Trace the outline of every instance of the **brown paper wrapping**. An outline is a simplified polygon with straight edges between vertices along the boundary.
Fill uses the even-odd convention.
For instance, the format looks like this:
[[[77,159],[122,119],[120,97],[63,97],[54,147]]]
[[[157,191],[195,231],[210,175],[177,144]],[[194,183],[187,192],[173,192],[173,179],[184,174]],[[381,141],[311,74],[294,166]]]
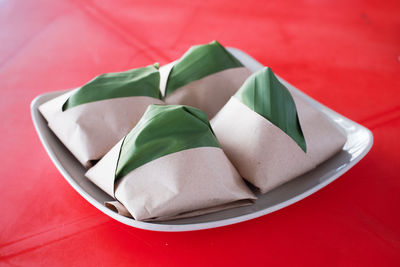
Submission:
[[[172,220],[191,217],[198,216],[210,213],[215,212],[221,211],[226,209],[235,208],[243,206],[247,206],[253,203],[253,200],[248,199],[239,200],[234,202],[224,204],[208,208],[206,208],[189,212],[185,212],[174,216],[159,217],[150,219],[143,220],[148,222],[153,221],[161,221]],[[106,207],[123,216],[133,218],[127,209],[118,201],[107,201],[105,203]]]
[[[114,185],[114,176],[110,170],[115,171],[115,165],[118,159],[118,154],[121,143],[118,143],[108,154],[86,173],[87,177],[109,194],[114,190],[114,196],[136,220],[163,220],[194,216],[253,203],[256,198],[247,186],[221,149],[213,147],[202,147],[184,150],[164,156],[143,165],[134,170],[122,178]],[[125,212],[118,203],[107,202],[121,213]]]
[[[240,87],[247,78],[251,75],[251,71],[244,67],[240,67],[238,68],[232,68],[221,71],[192,82],[182,87],[177,89],[169,95],[165,97],[164,101],[168,104],[176,104],[192,106],[202,110],[211,118],[218,112],[229,99]],[[167,79],[170,71],[173,66],[174,62],[160,68],[161,81],[160,83],[162,92],[164,93]]]
[[[303,152],[296,142],[281,130],[266,119],[243,104],[236,97],[232,97],[211,122],[212,127],[224,151],[242,176],[251,183],[260,189],[262,193],[269,191],[286,182],[310,170],[340,151],[346,141],[346,136],[329,118],[306,102],[301,96],[291,92],[296,104],[300,122],[307,145],[307,153]]]
[[[149,104],[164,104],[161,100],[145,96],[141,96],[116,98],[98,101],[80,105],[67,110],[63,112],[61,108],[63,104],[74,91],[71,91],[47,102],[38,108],[48,122],[49,127],[78,160],[86,167],[90,167],[93,160],[98,160],[120,140],[125,135],[133,128],[143,115]]]

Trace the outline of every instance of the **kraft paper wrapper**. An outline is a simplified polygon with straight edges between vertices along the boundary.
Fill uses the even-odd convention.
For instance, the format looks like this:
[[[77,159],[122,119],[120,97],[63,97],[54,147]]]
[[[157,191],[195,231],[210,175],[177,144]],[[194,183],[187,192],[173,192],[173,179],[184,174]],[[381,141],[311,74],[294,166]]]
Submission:
[[[147,219],[143,221],[161,221],[172,220],[191,217],[198,216],[214,212],[216,212],[232,208],[235,208],[252,204],[254,200],[247,199],[243,199],[245,200],[240,200],[233,202],[220,205],[208,208],[193,211],[189,212],[185,212],[178,215],[172,216],[160,217],[153,219]],[[123,216],[133,218],[127,209],[118,201],[109,201],[105,203],[106,207]]]
[[[221,145],[228,157],[243,177],[258,188],[264,193],[310,170],[340,151],[346,141],[346,136],[329,118],[306,102],[302,97],[291,92],[296,104],[300,122],[307,145],[307,154],[302,150],[293,139],[266,119],[246,106],[233,96],[210,123]]]
[[[100,159],[105,154],[125,135],[136,125],[150,104],[165,104],[160,100],[145,96],[140,96],[116,98],[98,101],[80,105],[69,109],[63,112],[62,107],[63,104],[74,91],[71,91],[47,102],[40,106],[39,110],[48,122],[49,127],[78,160],[86,167],[91,167],[91,161]]]
[[[114,184],[114,175],[121,143],[120,141],[105,157],[86,173],[87,177],[102,189],[121,203],[108,202],[106,206],[112,205],[114,209],[123,214],[127,211],[137,220],[168,220],[199,215],[253,203],[256,198],[247,186],[221,149],[213,147],[202,147],[184,150],[164,156],[143,165],[129,173]]]
[[[202,110],[211,118],[218,112],[229,99],[240,87],[247,78],[251,75],[251,71],[244,67],[237,68],[232,68],[221,71],[192,82],[184,86],[177,89],[167,96],[165,97],[164,101],[168,104],[175,104],[186,105],[198,108]],[[161,90],[164,94],[167,79],[170,71],[174,64],[174,62],[160,68],[160,72],[161,80],[160,84]]]

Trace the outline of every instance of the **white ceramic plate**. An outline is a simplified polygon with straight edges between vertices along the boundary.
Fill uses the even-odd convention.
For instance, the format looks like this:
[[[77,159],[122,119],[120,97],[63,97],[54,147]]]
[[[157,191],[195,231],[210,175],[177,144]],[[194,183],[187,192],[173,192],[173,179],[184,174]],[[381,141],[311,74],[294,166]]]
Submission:
[[[326,114],[337,124],[344,129],[347,135],[347,141],[342,151],[313,170],[283,185],[268,193],[258,195],[258,199],[254,205],[236,208],[205,215],[183,219],[161,222],[142,222],[122,216],[109,209],[102,204],[111,198],[84,176],[85,169],[72,155],[49,129],[45,120],[39,112],[38,107],[43,103],[63,93],[64,92],[51,92],[36,97],[31,104],[31,112],[34,125],[43,144],[52,161],[65,178],[78,193],[97,208],[109,216],[125,224],[138,228],[157,231],[187,231],[219,227],[245,221],[265,215],[290,205],[314,193],[329,184],[347,171],[366,155],[374,143],[372,133],[366,128],[346,118],[324,106],[303,93],[300,93],[308,102]],[[253,71],[257,71],[263,66],[247,54],[237,49],[229,48],[229,51],[247,67]],[[286,86],[296,89],[286,82],[282,80]]]

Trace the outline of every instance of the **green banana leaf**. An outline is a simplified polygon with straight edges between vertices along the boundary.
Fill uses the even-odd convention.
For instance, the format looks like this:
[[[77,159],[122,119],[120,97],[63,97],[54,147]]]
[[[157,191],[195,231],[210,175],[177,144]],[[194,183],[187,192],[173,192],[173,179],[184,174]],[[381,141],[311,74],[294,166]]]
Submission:
[[[178,105],[150,105],[139,122],[125,138],[122,144],[116,170],[115,179],[123,177],[133,170],[149,162],[166,155],[187,149],[199,147],[220,147],[220,146],[209,123],[207,115],[202,111],[193,107]]]
[[[77,90],[74,94],[69,97],[62,107],[63,111],[82,104],[108,99],[114,98],[134,96],[147,96],[159,99],[161,99],[161,93],[159,89],[160,76],[157,62],[156,64],[141,68],[134,69],[123,72],[109,73],[103,74],[97,77]]]
[[[231,68],[244,67],[241,63],[224,48],[221,44],[216,41],[212,41],[211,43],[203,45],[192,46],[173,67],[169,75],[166,86],[165,96],[169,95],[177,89],[191,82],[195,81],[212,74]]]
[[[247,79],[235,95],[240,101],[251,109],[267,119],[272,123],[278,127],[293,139],[301,148],[306,153],[306,142],[301,128],[295,103],[289,91],[276,77],[270,68],[266,67],[256,73],[255,73]]]

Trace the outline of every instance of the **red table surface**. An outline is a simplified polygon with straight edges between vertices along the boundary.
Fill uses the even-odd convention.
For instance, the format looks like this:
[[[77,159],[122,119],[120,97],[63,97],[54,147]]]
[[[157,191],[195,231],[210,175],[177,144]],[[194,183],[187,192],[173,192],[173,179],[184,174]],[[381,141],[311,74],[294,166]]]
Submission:
[[[1,141],[0,196],[0,265],[11,266],[244,266],[249,265],[294,266],[400,266],[400,178],[398,173],[400,144],[400,1],[338,1],[334,0],[272,1],[144,1],[101,1],[34,0],[30,1],[2,0],[0,4],[0,137]],[[215,39],[226,45],[242,49],[308,94],[329,107],[371,129],[374,135],[374,147],[362,161],[332,184],[302,201],[274,213],[246,222],[215,229],[178,233],[151,232],[126,226],[108,217],[88,203],[66,182],[50,160],[42,146],[32,124],[29,106],[35,96],[52,91],[77,87],[100,73],[119,71],[158,62],[164,64],[178,58],[190,45],[205,43]]]

